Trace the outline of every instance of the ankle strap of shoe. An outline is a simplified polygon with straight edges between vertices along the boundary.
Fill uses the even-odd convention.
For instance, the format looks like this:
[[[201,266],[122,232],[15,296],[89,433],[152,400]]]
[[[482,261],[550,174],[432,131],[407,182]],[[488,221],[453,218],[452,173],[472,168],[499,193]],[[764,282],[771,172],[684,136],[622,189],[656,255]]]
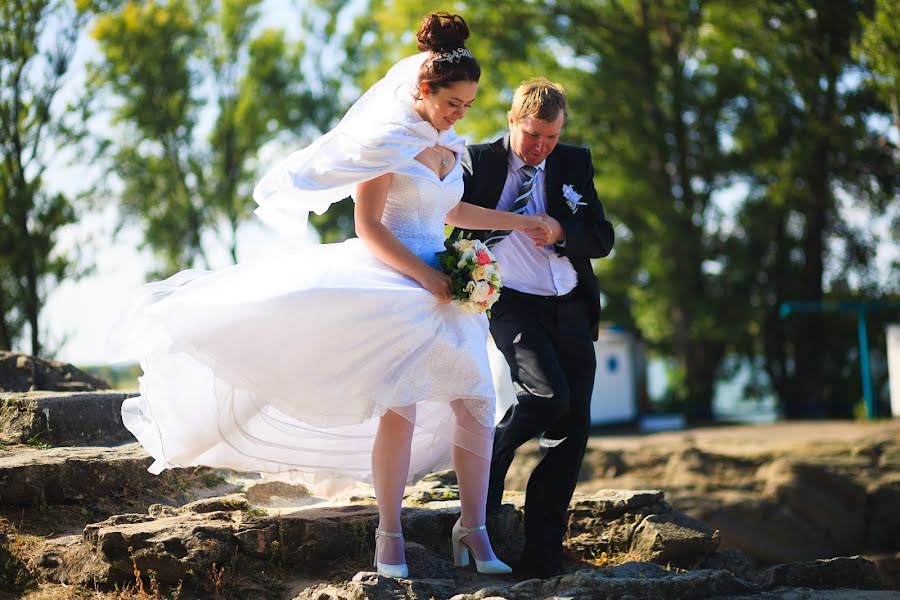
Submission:
[[[467,535],[467,534],[479,531],[486,530],[486,525],[482,525],[471,527],[465,527],[460,524],[459,529],[461,535]]]
[[[381,530],[376,528],[375,532],[376,536],[380,536],[396,538],[402,538],[403,536],[402,532],[393,532]]]

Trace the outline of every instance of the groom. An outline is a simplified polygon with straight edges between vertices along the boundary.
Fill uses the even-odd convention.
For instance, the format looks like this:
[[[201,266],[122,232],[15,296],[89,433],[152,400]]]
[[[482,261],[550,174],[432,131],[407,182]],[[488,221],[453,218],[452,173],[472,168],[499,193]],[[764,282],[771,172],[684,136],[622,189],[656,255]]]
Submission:
[[[525,574],[548,577],[561,572],[562,542],[567,526],[567,509],[576,485],[589,434],[590,407],[596,364],[594,348],[599,316],[599,286],[589,259],[608,256],[615,236],[594,188],[591,155],[587,148],[557,143],[568,115],[564,88],[541,77],[524,82],[516,91],[509,114],[509,135],[493,143],[470,146],[463,160],[465,184],[464,201],[490,208],[535,214],[544,214],[552,232],[533,239],[518,231],[471,232],[492,246],[500,266],[504,286],[499,300],[493,307],[489,331],[509,364],[518,402],[504,417],[495,433],[487,506],[488,513],[499,511],[507,472],[519,446],[541,433],[542,458],[530,476],[525,499],[525,545],[519,570]]]

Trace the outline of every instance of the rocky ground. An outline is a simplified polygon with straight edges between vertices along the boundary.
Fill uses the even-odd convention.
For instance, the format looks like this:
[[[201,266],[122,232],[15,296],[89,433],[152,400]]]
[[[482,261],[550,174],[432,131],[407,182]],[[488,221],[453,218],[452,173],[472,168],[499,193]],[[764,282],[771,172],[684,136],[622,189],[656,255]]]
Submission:
[[[605,488],[626,489],[652,487],[664,489],[671,505],[720,531],[722,546],[743,550],[759,566],[834,556],[863,554],[884,565],[883,574],[896,589],[900,589],[897,552],[900,542],[900,419],[875,422],[825,422],[785,423],[756,426],[725,426],[643,436],[627,435],[597,435],[591,440],[578,490],[585,492]],[[527,476],[520,470],[510,476],[509,487],[520,490]],[[537,460],[536,448],[531,450],[529,460]]]
[[[145,471],[151,461],[123,430],[117,408],[127,394],[112,391],[0,392],[0,598],[57,599],[82,598],[227,598],[317,600],[420,598],[424,599],[639,598],[807,599],[900,598],[900,422],[823,423],[722,427],[649,435],[598,433],[591,441],[578,492],[570,507],[566,575],[545,580],[483,575],[452,567],[449,532],[458,514],[458,493],[452,472],[436,473],[408,490],[403,517],[411,580],[396,580],[372,574],[373,537],[377,516],[373,498],[366,493],[326,502],[289,483],[206,469],[175,469],[155,478]],[[488,524],[500,558],[513,562],[522,544],[522,494],[512,490],[502,512]],[[540,457],[535,444],[522,449],[507,482],[509,490],[524,489],[528,471]]]

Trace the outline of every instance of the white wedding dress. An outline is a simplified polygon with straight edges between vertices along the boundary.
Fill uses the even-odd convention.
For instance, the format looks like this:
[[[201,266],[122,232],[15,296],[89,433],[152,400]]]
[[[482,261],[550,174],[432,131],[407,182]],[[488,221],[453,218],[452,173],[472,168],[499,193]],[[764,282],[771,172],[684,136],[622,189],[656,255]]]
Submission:
[[[455,302],[443,306],[413,280],[377,260],[360,239],[335,244],[303,245],[272,257],[213,272],[188,271],[146,288],[157,300],[141,309],[135,330],[144,373],[140,380],[140,396],[125,401],[123,414],[125,425],[155,459],[153,473],[174,466],[206,465],[243,471],[288,474],[323,494],[336,494],[356,481],[371,482],[371,451],[379,417],[392,408],[415,422],[409,481],[449,465],[451,443],[460,445],[489,459],[491,443],[480,427],[465,428],[464,410],[491,433],[494,422],[494,392],[486,349],[487,317],[463,313]],[[445,215],[463,195],[462,169],[458,161],[444,180],[415,158],[395,171],[381,222],[407,247],[432,266],[437,264],[435,253],[443,249]]]

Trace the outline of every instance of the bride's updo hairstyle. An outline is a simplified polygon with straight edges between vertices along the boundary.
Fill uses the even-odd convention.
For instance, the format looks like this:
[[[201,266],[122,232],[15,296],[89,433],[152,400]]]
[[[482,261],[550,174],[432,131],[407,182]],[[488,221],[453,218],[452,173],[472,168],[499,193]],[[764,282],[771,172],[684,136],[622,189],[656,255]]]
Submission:
[[[469,30],[463,18],[458,15],[452,15],[446,12],[438,12],[425,17],[416,34],[418,51],[426,51],[431,53],[420,67],[418,83],[427,83],[432,92],[458,81],[479,82],[481,70],[475,58],[465,47],[464,42],[469,36]]]

